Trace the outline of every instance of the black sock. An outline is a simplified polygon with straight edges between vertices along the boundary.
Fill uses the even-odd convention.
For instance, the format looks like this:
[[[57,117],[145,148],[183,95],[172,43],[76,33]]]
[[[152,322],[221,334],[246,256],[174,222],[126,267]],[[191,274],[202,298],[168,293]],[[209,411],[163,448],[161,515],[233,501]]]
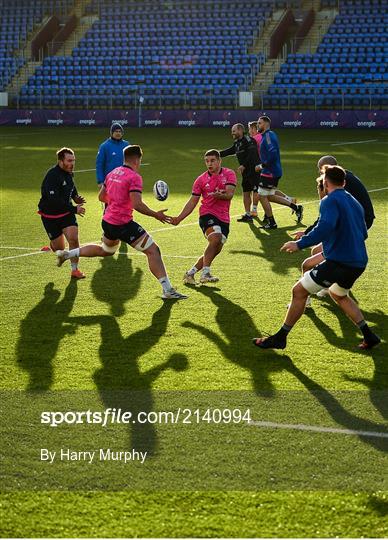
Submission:
[[[361,320],[361,321],[357,323],[357,325],[361,331],[365,339],[367,340],[371,337],[375,335],[373,333],[371,330],[365,320]]]
[[[278,337],[282,340],[286,340],[288,335],[288,334],[292,328],[293,327],[286,324],[283,324],[283,325],[275,335],[277,337]]]
[[[273,216],[267,216],[270,224],[275,224],[275,220]]]
[[[297,205],[293,203],[290,203],[290,208],[295,211],[297,210]]]

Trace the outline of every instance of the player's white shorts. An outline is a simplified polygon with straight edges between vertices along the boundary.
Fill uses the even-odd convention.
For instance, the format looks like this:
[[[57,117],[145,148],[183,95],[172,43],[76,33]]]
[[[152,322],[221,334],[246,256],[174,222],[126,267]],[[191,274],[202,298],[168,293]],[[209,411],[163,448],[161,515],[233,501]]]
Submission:
[[[259,186],[257,191],[258,195],[267,196],[275,195],[276,191],[276,188],[266,188]]]

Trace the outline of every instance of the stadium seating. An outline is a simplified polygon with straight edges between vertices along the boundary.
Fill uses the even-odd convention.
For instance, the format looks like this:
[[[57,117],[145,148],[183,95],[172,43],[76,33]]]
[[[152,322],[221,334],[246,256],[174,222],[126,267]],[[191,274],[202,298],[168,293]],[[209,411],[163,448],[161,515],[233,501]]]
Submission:
[[[361,108],[382,108],[388,105],[387,85],[388,77],[386,66],[386,60],[388,52],[388,3],[384,0],[342,0],[340,4],[340,12],[324,37],[315,54],[289,54],[263,100],[268,108]],[[326,0],[326,5],[331,5],[330,0]]]
[[[145,107],[181,107],[187,105],[209,107],[230,107],[235,105],[239,89],[248,89],[261,65],[263,57],[247,53],[255,38],[260,24],[272,13],[273,5],[271,1],[257,3],[253,0],[245,0],[239,5],[241,16],[236,17],[233,0],[209,2],[204,0],[172,0],[168,2],[113,0],[107,2],[95,0],[89,6],[87,12],[92,15],[98,13],[99,17],[74,50],[71,57],[48,57],[21,90],[19,102],[20,106],[69,107],[134,107],[142,96]]]
[[[69,57],[47,57],[21,90],[15,104],[20,107],[135,108],[140,100],[145,108],[177,107],[229,108],[237,106],[238,90],[248,90],[265,59],[260,55],[248,54],[261,25],[276,8],[292,7],[298,10],[304,3],[300,0],[241,0],[236,14],[235,0],[92,0],[85,11],[97,19]],[[387,36],[387,0],[341,0],[339,13],[320,44],[316,54],[290,54],[263,98],[264,108],[382,108],[387,106],[387,76],[385,59],[388,51]],[[12,6],[7,4],[1,24],[4,34],[0,42],[0,53],[3,57],[0,74],[3,88],[25,61],[13,54],[14,49],[23,41],[35,21],[51,10],[69,10],[74,0],[39,0],[32,9],[25,0],[15,0]],[[321,0],[321,7],[338,7],[338,0]]]
[[[36,0],[32,3],[28,0],[0,0],[1,15],[0,28],[0,90],[4,89],[25,62],[25,58],[17,53],[19,49],[25,42],[28,35],[33,29],[35,24],[41,21],[45,15],[54,14],[62,15],[67,13],[73,5],[73,0]]]

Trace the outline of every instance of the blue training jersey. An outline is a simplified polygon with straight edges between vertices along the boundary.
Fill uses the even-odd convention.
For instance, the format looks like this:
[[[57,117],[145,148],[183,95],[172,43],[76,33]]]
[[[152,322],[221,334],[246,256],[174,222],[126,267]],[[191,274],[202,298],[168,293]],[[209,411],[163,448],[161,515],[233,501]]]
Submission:
[[[279,178],[282,176],[282,172],[279,143],[277,136],[273,131],[268,130],[263,133],[260,145],[260,157],[263,167],[261,174],[262,176],[266,176],[270,178]]]
[[[344,189],[340,188],[333,191],[321,200],[320,207],[320,215],[317,225],[306,235],[297,241],[298,247],[302,249],[316,245],[322,242],[324,255],[327,260],[331,260],[349,266],[362,268],[366,267],[368,258],[364,240],[368,237],[364,216],[364,211],[360,203],[349,193]]]
[[[107,174],[116,168],[123,165],[123,151],[125,147],[129,145],[128,141],[122,139],[118,141],[110,138],[100,145],[96,159],[96,176],[98,184],[102,184],[104,181]]]

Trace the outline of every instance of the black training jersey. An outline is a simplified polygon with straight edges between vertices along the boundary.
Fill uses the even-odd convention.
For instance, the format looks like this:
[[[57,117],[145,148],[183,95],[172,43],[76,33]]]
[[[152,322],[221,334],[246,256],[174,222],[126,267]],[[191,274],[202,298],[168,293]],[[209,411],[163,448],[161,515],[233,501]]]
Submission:
[[[67,172],[57,165],[48,170],[41,187],[41,198],[38,205],[40,214],[52,216],[61,215],[69,213],[76,214],[77,208],[76,206],[72,205],[72,201],[78,194],[76,187],[73,180],[73,174]]]
[[[244,166],[244,171],[242,174],[243,178],[251,178],[258,175],[254,167],[260,163],[260,160],[256,140],[246,135],[245,135],[240,139],[236,140],[232,146],[226,149],[220,151],[221,157],[232,155],[236,155],[239,164]]]
[[[366,188],[359,178],[354,175],[351,171],[345,170],[346,175],[345,176],[345,190],[349,193],[360,203],[364,210],[364,219],[368,230],[371,227],[375,218],[374,209],[370,197]],[[318,224],[319,218],[314,223],[305,230],[305,234],[307,234]]]
[[[366,188],[359,178],[350,171],[346,170],[346,174],[345,179],[346,183],[345,186],[345,190],[351,194],[362,206],[364,210],[365,220],[368,230],[372,224],[375,217],[373,206],[370,197]]]

